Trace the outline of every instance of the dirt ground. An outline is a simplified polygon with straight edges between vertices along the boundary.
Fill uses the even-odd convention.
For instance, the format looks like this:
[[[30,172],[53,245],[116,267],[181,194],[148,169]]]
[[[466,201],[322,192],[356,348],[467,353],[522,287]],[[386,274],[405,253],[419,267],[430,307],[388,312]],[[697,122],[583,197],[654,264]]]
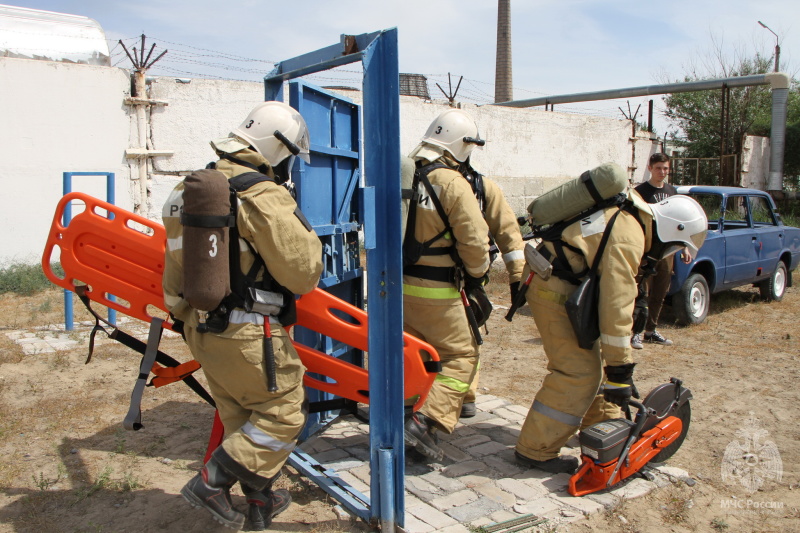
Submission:
[[[182,384],[146,390],[142,407],[145,429],[130,433],[121,428],[138,365],[138,355],[116,343],[97,346],[92,362],[85,366],[86,348],[28,355],[4,333],[0,337],[0,532],[61,532],[226,531],[203,512],[190,509],[178,492],[202,463],[213,411]],[[638,364],[634,380],[643,393],[674,376],[682,378],[694,395],[692,424],[687,440],[669,464],[690,472],[695,484],[678,483],[561,529],[574,532],[729,531],[800,531],[800,431],[793,415],[798,402],[800,345],[800,289],[790,288],[782,302],[761,303],[756,289],[737,290],[715,297],[706,324],[690,328],[673,327],[671,309],[665,308],[662,332],[676,341],[674,347],[650,346],[635,353]],[[482,356],[481,391],[529,406],[545,374],[545,360],[539,336],[527,307],[510,324],[503,319],[506,309],[498,308],[490,319]],[[332,501],[323,492],[289,470],[277,484],[290,490],[295,503],[274,522],[272,531],[348,532],[369,530],[364,524],[338,518]],[[32,297],[0,295],[0,333],[62,322],[61,291],[51,290]],[[723,456],[732,445],[750,443],[754,434],[758,436],[748,468],[754,471],[767,448],[778,449],[782,463],[781,479],[769,479],[754,493],[742,483],[744,471],[722,479]],[[498,306],[508,301],[508,287],[499,272],[489,289]],[[165,339],[161,349],[184,361],[189,355],[180,339]]]

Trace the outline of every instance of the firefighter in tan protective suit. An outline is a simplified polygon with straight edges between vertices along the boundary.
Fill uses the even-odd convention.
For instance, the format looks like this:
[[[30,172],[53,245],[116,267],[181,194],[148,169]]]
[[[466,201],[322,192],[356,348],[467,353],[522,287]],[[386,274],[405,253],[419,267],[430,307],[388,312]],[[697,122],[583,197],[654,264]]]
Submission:
[[[553,261],[553,274],[546,282],[535,276],[526,294],[548,361],[548,372],[521,429],[515,452],[518,461],[525,465],[554,473],[573,473],[579,464],[576,457],[559,455],[559,451],[575,431],[601,421],[621,416],[619,406],[633,395],[638,397],[632,378],[634,365],[630,343],[634,300],[637,294],[636,274],[644,252],[664,257],[688,245],[695,253],[704,240],[707,224],[704,212],[697,202],[685,196],[676,196],[659,204],[647,205],[635,191],[629,190],[627,203],[602,209],[566,227],[557,241],[544,241],[539,249]],[[609,233],[609,239],[599,261],[599,315],[600,337],[591,350],[581,349],[565,308],[565,302],[593,262],[607,224],[618,213]],[[625,172],[617,165],[603,165],[590,172]],[[605,371],[604,393],[598,393]]]
[[[255,107],[242,124],[227,137],[210,143],[221,160],[212,165],[229,179],[248,173],[258,179],[248,189],[236,193],[235,227],[239,236],[237,249],[241,272],[230,275],[252,275],[247,284],[264,289],[259,295],[284,295],[282,306],[264,314],[249,312],[235,303],[205,315],[182,298],[187,285],[204,280],[184,279],[185,246],[180,215],[184,205],[184,183],[177,185],[166,202],[163,215],[168,241],[163,285],[166,305],[176,320],[183,322],[186,341],[195,359],[201,364],[224,427],[225,439],[202,469],[180,492],[193,506],[207,508],[216,520],[229,527],[241,529],[246,516],[232,507],[229,489],[239,480],[249,505],[247,520],[250,531],[265,529],[275,515],[286,508],[291,500],[288,491],[270,489],[293,448],[306,420],[305,395],[302,381],[305,370],[281,322],[291,324],[295,294],[304,294],[314,289],[321,273],[321,243],[285,186],[295,154],[308,160],[308,130],[300,114],[282,102],[265,102]],[[274,351],[274,393],[268,389],[267,341]]]
[[[468,321],[468,309],[462,302],[460,289],[481,290],[489,267],[488,244],[489,230],[470,186],[460,171],[475,145],[483,145],[474,122],[469,115],[458,109],[447,109],[433,121],[419,145],[410,155],[417,165],[417,176],[427,176],[427,185],[421,178],[414,191],[404,243],[404,327],[405,331],[433,345],[440,356],[442,367],[423,406],[406,421],[404,434],[407,445],[433,459],[443,459],[443,453],[437,444],[436,431],[452,432],[458,420],[463,400],[475,373],[479,355],[479,348]]]
[[[511,302],[515,299],[525,264],[523,248],[524,243],[517,218],[498,185],[475,170],[467,178],[471,185],[490,231],[490,240],[494,241],[508,272],[511,297]],[[469,418],[475,416],[476,412],[475,402],[479,376],[479,367],[463,402],[460,418]]]

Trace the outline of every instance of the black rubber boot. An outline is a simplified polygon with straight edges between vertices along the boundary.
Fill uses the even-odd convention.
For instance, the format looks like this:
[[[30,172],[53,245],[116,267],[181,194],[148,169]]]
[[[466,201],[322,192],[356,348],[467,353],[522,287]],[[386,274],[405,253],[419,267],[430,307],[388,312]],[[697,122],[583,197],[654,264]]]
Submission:
[[[245,515],[233,508],[230,493],[230,488],[238,479],[223,468],[216,459],[212,456],[200,472],[189,481],[181,490],[182,496],[194,507],[206,508],[212,515],[214,519],[227,527],[239,530],[243,527],[245,520]]]
[[[548,460],[542,461],[531,459],[515,451],[515,456],[518,462],[530,468],[536,468],[553,474],[564,473],[573,474],[577,469],[579,465],[579,461],[576,457],[564,455]]]
[[[241,485],[248,504],[249,504],[247,516],[247,530],[252,531],[261,531],[269,527],[274,517],[286,509],[292,501],[289,491],[284,489],[270,490],[274,478],[270,482],[268,486],[261,490],[255,489],[243,483]]]
[[[444,452],[438,445],[438,440],[435,434],[437,430],[433,421],[424,415],[419,413],[415,413],[405,422],[404,429],[404,435],[407,446],[411,446],[424,455],[437,461],[441,461],[444,457]]]
[[[477,412],[475,402],[469,402],[467,403],[463,403],[460,414],[460,418],[471,418],[475,416]]]

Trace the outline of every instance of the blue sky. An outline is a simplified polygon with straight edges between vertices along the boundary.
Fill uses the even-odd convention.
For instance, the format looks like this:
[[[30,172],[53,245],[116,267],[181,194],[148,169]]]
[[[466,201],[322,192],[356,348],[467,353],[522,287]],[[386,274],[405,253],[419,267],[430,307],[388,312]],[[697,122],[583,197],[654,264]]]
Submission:
[[[260,80],[274,62],[336,43],[340,34],[364,33],[395,26],[399,29],[400,71],[427,74],[434,80],[446,85],[447,73],[465,77],[460,94],[465,101],[487,102],[493,95],[497,3],[489,0],[300,0],[294,1],[236,0],[229,3],[205,0],[27,0],[14,2],[5,0],[13,5],[83,15],[97,20],[105,30],[112,49],[119,38],[131,46],[142,32],[157,45],[156,54],[167,47],[170,51],[151,74],[190,77],[202,74],[235,79]],[[680,79],[689,64],[700,61],[712,50],[712,34],[729,56],[737,49],[772,54],[776,38],[756,23],[761,19],[781,38],[781,63],[793,75],[800,41],[800,0],[675,0],[658,2],[651,0],[512,0],[513,83],[515,99],[646,85]],[[619,117],[617,106],[627,107],[625,100],[583,105],[584,112]],[[118,46],[112,52],[113,61],[120,66],[129,65]],[[337,84],[336,75],[312,81],[321,85]],[[230,65],[228,71],[211,67],[212,62]],[[631,99],[633,109],[647,99]],[[219,53],[236,55],[233,60],[219,57]],[[564,106],[561,110],[573,110],[580,106]]]

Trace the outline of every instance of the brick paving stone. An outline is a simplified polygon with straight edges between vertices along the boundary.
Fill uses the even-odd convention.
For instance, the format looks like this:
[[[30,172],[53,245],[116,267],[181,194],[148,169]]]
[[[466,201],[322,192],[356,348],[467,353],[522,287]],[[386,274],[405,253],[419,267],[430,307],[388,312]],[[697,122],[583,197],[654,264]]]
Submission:
[[[437,434],[440,440],[440,441],[451,442],[460,438],[476,434],[476,431],[469,427],[465,426],[461,424],[458,424],[455,429],[453,433],[448,434],[444,432],[438,432]]]
[[[507,408],[501,408],[494,410],[494,414],[512,422],[519,423],[523,422],[526,418],[525,415],[522,415]]]
[[[538,516],[542,516],[550,512],[560,509],[559,502],[547,496],[541,496],[530,501],[521,506],[521,509],[528,513],[534,514]]]
[[[441,497],[432,499],[429,503],[438,510],[443,511],[455,507],[466,505],[478,499],[478,495],[470,489],[465,489]]]
[[[324,438],[315,438],[311,440],[304,443],[304,448],[307,447],[306,449],[310,450],[316,453],[323,452],[331,450],[335,448],[330,442]]]
[[[440,441],[439,444],[440,448],[444,451],[446,458],[452,461],[457,463],[459,462],[471,460],[472,456],[457,448],[450,443]]]
[[[517,478],[529,487],[531,488],[532,494],[543,496],[548,494],[551,492],[543,485],[543,480],[536,478]],[[533,499],[532,497],[527,499]]]
[[[354,489],[360,492],[366,496],[370,496],[370,487],[365,483],[361,480],[354,476],[348,472],[337,472],[340,478]],[[406,500],[408,500],[408,496],[406,496]]]
[[[487,442],[488,442],[492,439],[489,436],[481,434],[474,434],[450,441],[450,444],[464,450],[473,446]]]
[[[494,483],[486,483],[481,485],[474,487],[474,491],[479,494],[499,503],[506,508],[512,507],[516,502],[516,496],[503,490]]]
[[[481,457],[489,455],[496,455],[508,449],[508,446],[494,441],[490,441],[467,449],[465,451],[474,457]]]
[[[588,499],[581,497],[575,497],[570,495],[566,492],[552,493],[548,496],[563,506],[565,505],[578,510],[583,514],[587,515],[598,512],[604,509],[603,505],[590,499]]]
[[[489,466],[489,467],[498,472],[499,475],[505,477],[510,477],[519,475],[526,469],[513,462],[513,450],[507,450],[495,456],[488,456],[481,459]]]
[[[490,420],[489,420],[475,424],[471,427],[480,433],[485,434],[492,434],[488,432],[493,432],[501,430],[509,426],[512,423],[502,418],[495,418]]]
[[[488,483],[491,483],[495,481],[495,477],[490,477],[493,472],[485,472],[490,475],[474,474],[466,475],[458,478],[467,488],[471,488]]]
[[[403,528],[406,533],[430,533],[436,531],[433,526],[430,525],[417,518],[409,513],[406,513],[405,516],[404,528]]]
[[[511,511],[505,510],[500,510],[491,514],[488,518],[492,521],[489,523],[495,523],[502,522],[516,518],[520,517],[518,514]]]
[[[516,497],[526,501],[532,499],[537,496],[539,496],[530,485],[519,480],[511,478],[504,478],[496,481],[497,485],[502,489],[515,495]]]
[[[608,510],[616,508],[620,504],[621,500],[620,498],[613,494],[605,492],[600,493],[596,493],[587,495],[582,497],[589,499],[601,505]]]
[[[366,464],[359,467],[350,470],[349,473],[353,475],[359,479],[363,482],[369,484],[371,480],[371,470],[369,464]]]
[[[466,487],[460,480],[447,477],[438,472],[431,472],[424,475],[419,478],[445,491],[450,492],[460,490]]]
[[[524,418],[527,417],[529,411],[529,407],[526,407],[518,405],[513,404],[509,404],[507,408],[507,409],[520,415]]]
[[[496,396],[488,394],[478,394],[476,397],[476,406],[482,407],[484,403],[490,402],[498,399]]]
[[[445,527],[458,524],[456,520],[444,513],[427,504],[423,503],[419,505],[408,507],[406,508],[407,514],[410,514],[427,524],[433,527],[437,531]]]
[[[487,466],[484,462],[472,460],[459,463],[447,466],[442,470],[442,474],[448,477],[460,477],[472,473],[487,470]]]
[[[314,459],[320,463],[328,463],[333,461],[351,457],[346,451],[336,448],[329,450],[324,452],[316,453],[312,455]]]
[[[629,499],[637,498],[647,494],[657,487],[656,483],[639,478],[638,478],[624,484],[620,487],[609,491],[613,494],[622,498]]]
[[[482,411],[478,411],[476,415],[473,417],[459,420],[460,424],[467,426],[471,426],[477,424],[492,420],[496,418],[494,414]]]
[[[557,492],[566,490],[569,484],[570,475],[565,473],[559,473],[561,474],[550,475],[550,477],[543,480],[543,484],[549,491],[553,492]]]
[[[465,524],[482,516],[489,514],[502,508],[501,504],[487,497],[480,497],[479,499],[468,504],[452,508],[446,511],[447,514],[455,519],[461,524]]]
[[[494,400],[482,402],[480,405],[481,411],[487,411],[491,412],[493,409],[508,406],[510,402],[499,398]]]
[[[370,459],[370,450],[368,446],[364,447],[346,447],[345,450],[356,458],[363,462],[368,462]]]
[[[439,529],[439,533],[468,533],[471,531],[468,527],[461,524],[457,524],[455,525],[446,527],[440,530]]]
[[[446,493],[447,492],[438,487],[419,477],[406,477],[405,482],[405,489],[410,492],[424,502],[427,502]]]
[[[354,458],[348,454],[346,458],[330,461],[323,462],[319,461],[327,468],[333,469],[338,472],[343,471],[347,471],[361,466],[365,463],[358,459]]]

